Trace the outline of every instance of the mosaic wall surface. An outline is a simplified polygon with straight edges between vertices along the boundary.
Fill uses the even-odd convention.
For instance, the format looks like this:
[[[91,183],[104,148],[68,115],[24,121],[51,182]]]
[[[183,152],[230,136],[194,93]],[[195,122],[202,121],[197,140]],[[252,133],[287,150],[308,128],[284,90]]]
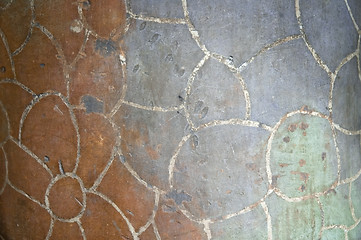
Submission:
[[[0,239],[7,239],[244,239],[361,239],[361,72],[360,67],[361,1],[357,0],[167,0],[48,0],[0,0]]]

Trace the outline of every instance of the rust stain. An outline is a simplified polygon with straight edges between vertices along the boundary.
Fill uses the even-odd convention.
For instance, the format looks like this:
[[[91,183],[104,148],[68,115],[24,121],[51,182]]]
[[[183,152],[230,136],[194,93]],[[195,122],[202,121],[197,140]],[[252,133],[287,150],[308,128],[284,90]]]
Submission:
[[[307,183],[309,176],[309,174],[304,172],[296,171],[291,171],[291,174],[298,175],[300,176],[300,179],[306,183]]]
[[[306,163],[307,162],[303,159],[300,159],[299,162],[300,167],[303,167]]]
[[[305,185],[302,184],[298,189],[298,190],[302,192],[306,189]]]
[[[256,171],[258,169],[256,164],[254,163],[247,163],[246,165],[247,169],[248,169],[252,171]]]
[[[322,160],[324,161],[326,158],[326,152],[323,152],[322,155]]]
[[[159,155],[158,151],[149,146],[146,146],[145,149],[148,154],[152,160],[154,160],[159,159]]]
[[[302,122],[299,126],[300,129],[305,130],[310,126],[306,123]]]
[[[293,132],[297,129],[297,124],[296,123],[294,124],[290,124],[288,127],[288,131]]]
[[[307,134],[304,130],[303,135],[304,136],[308,135]]]
[[[279,163],[279,166],[283,168],[283,167],[287,167],[291,164],[283,163]]]

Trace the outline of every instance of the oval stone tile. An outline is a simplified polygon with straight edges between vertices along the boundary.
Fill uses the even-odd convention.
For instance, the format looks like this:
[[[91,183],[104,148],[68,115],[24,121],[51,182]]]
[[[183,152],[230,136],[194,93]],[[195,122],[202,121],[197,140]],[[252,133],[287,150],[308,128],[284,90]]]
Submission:
[[[272,142],[270,157],[270,165],[272,172],[272,185],[278,188],[289,197],[299,197],[325,191],[331,187],[337,180],[338,166],[335,147],[331,128],[328,120],[319,117],[301,114],[297,114],[281,121],[281,124],[277,130]]]
[[[357,46],[358,35],[353,24],[344,1],[333,0],[325,1],[311,0],[313,1],[300,1],[301,18],[303,22],[303,28],[310,43],[315,50],[330,69],[333,72],[339,64],[347,55],[356,50]]]
[[[127,47],[127,71],[128,91],[125,99],[146,106],[155,106],[166,107],[181,105],[180,97],[186,87],[188,79],[191,73],[203,56],[203,54],[192,38],[187,27],[183,25],[163,24],[148,22],[135,21],[134,26],[135,30],[131,30],[126,34],[124,42]]]
[[[333,120],[341,126],[347,129],[356,131],[361,130],[361,110],[360,106],[361,98],[361,82],[358,77],[357,62],[356,58],[353,58],[350,62],[346,63],[341,69],[336,78],[333,93]]]
[[[22,143],[41,159],[44,159],[45,164],[50,168],[54,175],[61,173],[60,164],[65,172],[69,172],[74,169],[77,156],[77,134],[69,112],[69,110],[59,97],[55,96],[49,96],[42,99],[38,103],[34,105],[25,119],[22,131]]]
[[[185,196],[184,201],[179,201],[177,204],[183,203],[190,212],[198,218],[217,217],[236,212],[260,200],[267,193],[266,175],[264,162],[265,160],[265,146],[269,133],[263,129],[250,127],[226,125],[208,128],[195,133],[183,146],[176,161],[174,176],[174,188],[178,190],[178,195],[181,194]],[[242,185],[239,181],[239,176],[242,176]]]
[[[198,125],[206,123],[215,120],[226,120],[232,118],[238,118],[243,119],[245,116],[246,110],[246,105],[242,88],[240,82],[230,71],[226,66],[212,59],[207,61],[203,67],[199,71],[196,76],[193,84],[191,93],[189,97],[187,106],[191,113],[191,120]]]

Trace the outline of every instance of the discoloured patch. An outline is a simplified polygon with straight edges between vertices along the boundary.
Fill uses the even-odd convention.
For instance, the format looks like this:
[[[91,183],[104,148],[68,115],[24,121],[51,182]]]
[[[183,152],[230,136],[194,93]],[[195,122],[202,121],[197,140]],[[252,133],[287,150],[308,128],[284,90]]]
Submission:
[[[303,167],[306,163],[307,162],[303,159],[300,159],[299,162],[300,167]]]
[[[95,50],[105,57],[107,57],[113,54],[117,51],[118,48],[115,42],[110,39],[97,39],[95,43]]]
[[[190,202],[192,200],[192,196],[191,196],[183,191],[185,190],[177,191],[179,190],[174,190],[170,192],[165,196],[169,199],[173,199],[177,205],[183,204],[182,203],[183,201]]]
[[[309,178],[309,174],[304,172],[296,171],[291,171],[291,174],[298,175],[300,176],[300,180],[304,181],[306,184]]]
[[[288,127],[288,131],[293,132],[297,129],[297,124],[296,123],[294,124],[290,124]]]
[[[89,95],[84,95],[81,100],[83,104],[84,104],[86,109],[86,113],[103,113],[103,111],[104,105],[102,101],[100,101],[94,97]]]
[[[290,138],[291,137],[287,136],[283,138],[283,141],[287,143],[290,142]]]
[[[299,126],[300,129],[305,130],[310,126],[306,123],[302,122],[301,123]]]

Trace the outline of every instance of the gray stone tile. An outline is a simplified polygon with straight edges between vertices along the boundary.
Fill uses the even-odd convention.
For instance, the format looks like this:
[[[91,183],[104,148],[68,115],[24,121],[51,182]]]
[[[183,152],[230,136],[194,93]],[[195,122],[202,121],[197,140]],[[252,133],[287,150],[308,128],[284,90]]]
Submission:
[[[159,23],[148,22],[136,21],[134,26],[137,30],[128,32],[125,41],[127,48],[127,75],[128,89],[126,99],[147,106],[161,106],[163,107],[180,105],[179,96],[186,86],[190,74],[194,68],[204,55],[191,37],[187,27],[184,25],[158,24]]]
[[[211,1],[200,0],[188,0],[190,18],[199,32],[200,38],[209,50],[216,52],[225,56],[233,56],[237,63],[242,63],[258,52],[264,46],[273,42],[278,39],[294,34],[299,34],[299,30],[294,11],[294,2],[286,0],[259,0],[256,5],[252,0],[241,1],[237,0]]]
[[[349,136],[337,131],[337,142],[340,153],[341,163],[341,179],[343,179],[351,177],[355,175],[361,168],[361,163],[360,159],[361,159],[360,136],[360,135]]]
[[[303,40],[299,39],[275,47],[258,57],[241,73],[245,80],[250,95],[251,103],[251,119],[257,120],[267,124],[274,125],[284,115],[288,112],[300,109],[303,105],[307,105],[311,109],[327,114],[328,112],[326,108],[328,104],[330,81],[327,74],[317,64],[304,44]]]
[[[141,0],[129,0],[129,4],[133,13],[136,14],[141,14],[145,16],[164,18],[183,18],[184,16],[183,11],[182,4],[181,0],[145,0],[147,1]]]
[[[345,56],[356,50],[358,36],[346,7],[344,1],[332,0],[325,1],[313,0],[308,1],[300,1],[300,9],[305,32],[311,45],[330,69],[333,72]]]

